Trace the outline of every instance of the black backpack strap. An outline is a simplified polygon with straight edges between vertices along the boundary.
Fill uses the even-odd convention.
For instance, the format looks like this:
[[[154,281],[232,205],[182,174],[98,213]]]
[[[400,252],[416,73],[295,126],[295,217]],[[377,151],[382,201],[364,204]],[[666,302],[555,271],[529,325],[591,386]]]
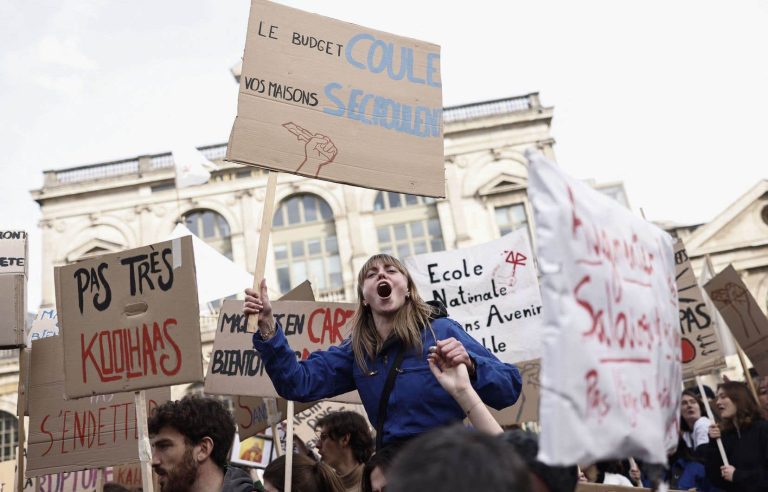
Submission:
[[[379,402],[376,431],[376,451],[379,451],[383,446],[383,433],[384,423],[386,419],[387,407],[394,384],[396,375],[405,355],[405,347],[401,348],[388,372],[387,378],[384,385]]]

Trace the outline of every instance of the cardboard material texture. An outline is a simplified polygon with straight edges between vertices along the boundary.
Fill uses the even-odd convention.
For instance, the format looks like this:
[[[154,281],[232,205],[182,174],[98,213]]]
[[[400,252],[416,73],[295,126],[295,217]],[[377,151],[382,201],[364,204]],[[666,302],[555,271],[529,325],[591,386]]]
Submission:
[[[703,297],[702,291],[698,284],[683,242],[678,239],[674,248],[676,271],[676,279],[681,336],[683,378],[689,378],[699,374],[708,373],[715,369],[725,366],[719,338],[715,328],[714,318]]]
[[[26,342],[22,354],[22,363],[25,369],[21,371],[25,376],[25,380],[19,385],[19,398],[23,398],[24,412],[25,417],[29,415],[29,400],[28,396],[29,380],[30,375],[29,366],[31,354],[31,345],[32,341],[59,335],[58,320],[57,314],[55,309],[40,309],[37,314],[31,325],[25,338]]]
[[[262,433],[274,423],[280,422],[286,420],[287,410],[287,400],[280,398],[275,398],[275,407],[270,410],[268,398],[241,395],[233,397],[235,408],[235,419],[238,427],[239,437],[243,440],[249,437]],[[314,406],[315,402],[309,403],[304,403],[294,402],[294,414],[299,413]]]
[[[293,419],[295,435],[304,441],[308,448],[317,450],[318,434],[315,429],[319,419],[330,413],[340,411],[351,411],[360,414],[368,423],[369,420],[364,408],[361,404],[353,404],[327,401],[323,401],[314,405],[309,408],[295,414]],[[374,433],[374,429],[369,427],[372,434]]]
[[[39,480],[39,490],[35,490],[35,479],[31,477],[26,478],[24,484],[24,492],[96,492],[99,469],[73,471],[41,476]],[[0,461],[0,491],[9,491],[16,490],[15,484],[16,474],[16,460]],[[105,481],[112,481],[113,477],[112,470],[108,467],[105,471]]]
[[[30,426],[28,443],[27,476],[39,476],[53,473],[103,467],[131,462],[138,459],[138,439],[133,392],[94,396],[75,400],[64,400],[62,365],[63,356],[59,336],[33,342],[30,381]],[[147,390],[148,407],[152,408],[170,399],[170,387]]]
[[[541,359],[524,361],[515,363],[523,380],[523,386],[521,394],[517,402],[512,406],[502,410],[498,411],[490,407],[487,407],[500,425],[507,425],[520,424],[524,422],[539,421],[540,381]]]
[[[729,265],[706,284],[705,289],[727,324],[731,332],[760,375],[768,374],[768,320],[733,266]]]
[[[252,334],[246,332],[247,317],[243,315],[243,300],[225,300],[221,308],[211,358],[205,380],[205,390],[207,394],[238,395],[269,397],[279,397],[262,363],[258,353],[253,349]],[[348,323],[354,313],[355,304],[300,301],[280,301],[272,301],[273,314],[277,322],[281,325],[291,347],[302,361],[312,353],[340,343],[349,335]],[[334,397],[330,400],[359,403],[359,395],[355,391]]]
[[[131,391],[169,385],[202,381],[202,358],[194,257],[191,237],[177,239],[82,261],[55,269],[57,308],[66,357],[64,362],[65,390],[68,397],[73,398],[91,395]]]
[[[440,60],[440,46],[363,27],[262,0],[252,0],[238,98],[238,113],[232,129],[226,156],[227,160],[321,179],[371,188],[438,197],[445,197]]]
[[[27,263],[28,254],[27,235],[25,231],[0,231],[0,348],[7,348],[20,347],[24,345],[24,334],[26,314],[26,295],[28,270]]]
[[[124,486],[134,491],[140,489],[142,485],[141,466],[139,462],[120,465],[117,465],[111,468],[111,481]],[[153,486],[153,490],[160,491],[159,476],[153,472],[152,474]]]

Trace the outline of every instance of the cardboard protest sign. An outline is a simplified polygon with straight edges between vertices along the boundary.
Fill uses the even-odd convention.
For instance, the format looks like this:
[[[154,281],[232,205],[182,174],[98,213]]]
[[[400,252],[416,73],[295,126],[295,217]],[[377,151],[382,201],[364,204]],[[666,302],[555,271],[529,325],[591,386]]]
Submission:
[[[531,155],[528,193],[534,207],[544,316],[544,351],[542,359],[541,433],[539,458],[546,463],[564,465],[632,456],[652,463],[666,463],[666,451],[677,444],[681,379],[679,319],[672,238],[659,228],[634,216],[625,208],[585,184],[566,175],[554,164],[539,155]]]
[[[66,395],[71,398],[202,381],[202,358],[194,257],[191,238],[186,237],[89,259],[55,269],[57,309],[66,357],[64,363]]]
[[[678,239],[674,248],[676,271],[676,282],[678,294],[682,357],[683,376],[687,378],[705,373],[725,365],[712,314],[704,299],[682,241]]]
[[[39,489],[35,490],[35,479],[31,477],[26,477],[23,488],[24,492],[97,492],[98,475],[102,470],[92,469],[69,472],[62,472],[48,475],[44,475],[39,478]],[[16,490],[15,486],[17,473],[16,466],[17,460],[0,461],[0,491],[6,492]],[[107,468],[104,472],[104,482],[113,481],[113,474],[111,469]]]
[[[301,412],[295,414],[293,419],[295,435],[302,439],[308,448],[316,450],[317,448],[318,435],[315,428],[319,419],[324,416],[330,413],[340,411],[351,411],[360,414],[368,423],[369,420],[364,408],[361,404],[353,404],[327,401],[323,401]],[[373,429],[370,430],[373,434]]]
[[[760,375],[768,374],[768,321],[741,278],[731,264],[706,284],[705,288],[711,299],[726,322],[731,332]]]
[[[258,353],[253,349],[252,334],[246,331],[247,317],[243,315],[243,300],[225,300],[221,308],[211,358],[205,380],[205,393],[210,394],[258,396],[265,397],[279,397],[262,363]],[[272,301],[273,316],[282,327],[291,347],[299,360],[306,360],[311,353],[340,343],[350,334],[347,324],[354,313],[355,305],[347,303],[296,301],[281,301]],[[336,401],[359,402],[359,397],[356,391],[332,398]]]
[[[19,398],[23,398],[24,415],[29,416],[28,399],[29,378],[30,374],[29,368],[31,353],[31,345],[32,341],[59,335],[58,319],[56,309],[40,309],[37,314],[31,325],[25,338],[25,347],[22,353],[22,358],[23,370],[19,373],[24,375],[24,381],[20,382],[19,389]]]
[[[30,477],[60,472],[109,466],[138,460],[138,433],[133,393],[127,393],[93,396],[75,400],[64,400],[64,383],[62,369],[63,354],[60,337],[51,337],[33,342],[29,393],[30,405],[30,427],[28,440],[27,473]],[[150,409],[170,399],[170,387],[147,390],[147,402]]]
[[[450,317],[463,325],[465,330],[501,360],[505,362],[514,362],[541,357],[541,300],[533,258],[526,230],[521,229],[512,232],[499,239],[477,246],[457,250],[411,256],[406,259],[406,264],[422,297],[442,302],[447,307]]]
[[[512,406],[499,411],[489,407],[488,408],[494,417],[500,425],[507,425],[520,424],[524,422],[539,421],[540,385],[541,360],[537,359],[516,363],[523,381],[523,385],[521,393],[516,403]]]
[[[141,472],[141,464],[138,462],[118,465],[111,468],[111,479],[108,480],[133,490],[139,490],[143,487]],[[157,474],[153,470],[152,474],[153,486],[153,490],[160,491],[160,486]]]
[[[370,29],[262,0],[252,0],[241,76],[237,115],[228,144],[226,160],[326,180],[366,187],[442,198],[445,194],[442,118],[442,99],[439,46]]]
[[[24,333],[26,314],[27,263],[27,234],[23,231],[0,231],[0,348],[21,347],[24,343]]]
[[[240,439],[244,439],[262,433],[274,423],[278,423],[286,420],[287,410],[287,400],[280,398],[266,398],[240,395],[233,398],[235,407],[235,419],[238,427],[238,431]],[[315,405],[315,403],[306,403],[294,402],[294,413],[299,413]],[[275,402],[273,407],[271,402]]]

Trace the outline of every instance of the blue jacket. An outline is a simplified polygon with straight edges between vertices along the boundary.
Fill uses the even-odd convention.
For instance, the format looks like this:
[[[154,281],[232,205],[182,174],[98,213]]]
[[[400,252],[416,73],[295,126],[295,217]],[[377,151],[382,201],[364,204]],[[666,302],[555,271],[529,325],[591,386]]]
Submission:
[[[388,372],[402,345],[399,341],[385,344],[375,360],[367,360],[368,372],[364,373],[356,363],[349,339],[324,351],[313,352],[305,361],[298,361],[294,352],[289,346],[282,330],[278,324],[276,334],[265,342],[258,331],[253,335],[253,343],[279,395],[286,399],[303,402],[324,399],[357,389],[372,425],[376,428],[379,401]],[[383,434],[383,443],[406,439],[436,427],[461,421],[465,416],[461,408],[449,394],[444,391],[430,371],[427,361],[428,347],[435,344],[430,330],[422,330],[423,349],[421,355],[410,351],[406,353],[397,375],[389,400]],[[476,363],[476,373],[472,385],[485,403],[498,410],[515,404],[521,390],[521,377],[515,365],[502,363],[484,347],[464,331],[458,323],[448,318],[437,318],[430,323],[438,339],[455,338],[461,342]]]

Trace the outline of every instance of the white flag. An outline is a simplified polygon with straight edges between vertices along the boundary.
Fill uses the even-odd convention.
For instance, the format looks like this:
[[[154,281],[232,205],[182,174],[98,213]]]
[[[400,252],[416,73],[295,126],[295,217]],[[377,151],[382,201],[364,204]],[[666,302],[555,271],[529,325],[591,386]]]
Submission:
[[[210,178],[210,173],[205,167],[216,169],[215,165],[207,159],[194,147],[180,147],[172,151],[175,166],[176,176],[176,184],[177,188],[185,188],[206,183]]]

